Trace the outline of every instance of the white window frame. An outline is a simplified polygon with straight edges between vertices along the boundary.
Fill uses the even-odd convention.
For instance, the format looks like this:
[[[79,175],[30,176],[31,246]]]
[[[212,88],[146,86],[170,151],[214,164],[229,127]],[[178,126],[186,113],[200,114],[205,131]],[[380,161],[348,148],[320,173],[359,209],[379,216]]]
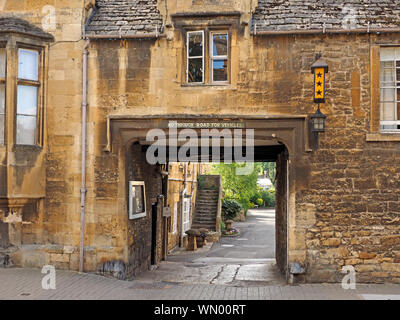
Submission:
[[[129,205],[129,219],[136,219],[144,217],[146,217],[147,213],[146,201],[146,197],[145,182],[143,181],[129,181],[129,201],[128,199]],[[135,186],[139,186],[143,186],[144,207],[144,211],[140,213],[133,213],[133,200],[132,187]]]
[[[15,143],[18,145],[31,145],[35,146],[38,145],[38,140],[39,118],[39,111],[41,92],[41,88],[42,84],[40,80],[41,80],[41,50],[23,47],[18,47],[17,52],[17,62],[18,66],[17,73],[17,84],[16,82],[17,94],[18,95],[19,86],[23,86],[34,87],[37,89],[36,100],[36,113],[37,114],[33,115],[18,113],[18,98],[15,108],[16,109],[15,116]],[[38,79],[36,80],[19,78],[19,74],[20,52],[21,50],[28,51],[37,52],[37,71]],[[35,118],[35,123],[34,140],[32,144],[22,144],[18,143],[18,138],[17,125],[19,116],[26,117]]]
[[[210,33],[210,66],[209,64],[210,72],[210,83],[217,84],[228,84],[229,82],[229,32],[227,31],[213,31],[211,32]],[[214,70],[213,65],[214,61],[218,61],[220,60],[226,60],[227,62],[227,80],[223,81],[214,81],[214,76],[213,72]],[[214,56],[214,41],[213,36],[216,35],[226,35],[227,37],[227,53],[226,55],[218,56]]]
[[[0,77],[0,85],[4,85],[4,101],[2,102],[4,107],[3,113],[0,113],[1,116],[3,116],[3,132],[1,137],[0,135],[0,146],[1,146],[5,145],[6,139],[5,135],[6,133],[6,98],[7,78],[7,51],[6,46],[0,46],[0,49],[3,49],[5,54],[5,58],[4,65],[5,69],[4,70],[4,77]]]
[[[183,233],[190,229],[191,227],[191,196],[186,196],[186,194],[183,198],[182,203],[182,229]]]
[[[400,104],[400,98],[398,95],[398,89],[400,89],[400,79],[397,79],[397,70],[400,71],[400,67],[397,67],[397,62],[400,62],[400,47],[381,47],[380,65],[384,62],[389,62],[389,61],[394,63],[394,86],[384,85],[381,80],[380,81],[380,128],[381,132],[391,132],[400,133],[400,129],[392,128],[384,128],[384,126],[400,126],[400,120],[398,116],[398,104]],[[393,89],[395,93],[394,100],[394,113],[398,119],[397,120],[389,121],[382,120],[383,116],[383,103],[392,103],[392,101],[383,101],[382,92],[383,89]],[[393,49],[395,53],[391,59],[383,59],[382,54],[382,49]],[[380,79],[382,75],[382,69],[380,66]]]
[[[199,30],[195,31],[188,31],[187,34],[187,53],[186,74],[186,83],[189,84],[195,84],[193,85],[200,84],[204,84],[205,80],[204,74],[205,68],[205,43],[204,30]],[[189,82],[189,60],[192,59],[200,59],[198,58],[202,58],[202,82]],[[199,56],[189,57],[189,43],[190,35],[192,34],[201,34],[202,36],[202,56]]]

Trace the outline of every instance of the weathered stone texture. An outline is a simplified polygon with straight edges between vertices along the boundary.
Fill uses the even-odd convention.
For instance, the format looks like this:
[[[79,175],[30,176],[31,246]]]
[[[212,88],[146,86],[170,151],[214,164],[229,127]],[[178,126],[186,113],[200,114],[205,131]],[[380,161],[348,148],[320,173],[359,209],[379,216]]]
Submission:
[[[319,29],[325,28],[332,29],[344,29],[367,28],[369,23],[369,28],[395,28],[399,26],[398,16],[400,13],[399,7],[400,3],[398,0],[388,0],[384,1],[374,0],[340,1],[331,0],[323,1],[313,0],[309,1],[295,0],[259,0],[258,5],[253,16],[253,31],[256,24],[256,30],[263,31],[287,31],[296,30]]]
[[[400,225],[400,153],[399,142],[391,136],[379,142],[379,108],[376,83],[379,79],[379,48],[376,43],[400,44],[399,34],[330,34],[263,37],[251,35],[245,17],[254,7],[250,1],[168,1],[167,6],[157,6],[156,2],[124,1],[126,5],[116,8],[122,1],[98,1],[101,9],[92,21],[114,26],[108,31],[104,28],[94,32],[118,32],[121,25],[131,29],[120,29],[126,32],[140,32],[135,27],[143,23],[150,33],[161,23],[160,15],[148,22],[130,23],[137,13],[126,9],[132,4],[149,7],[150,16],[159,9],[169,25],[165,37],[146,41],[136,40],[93,41],[89,47],[87,185],[85,253],[85,269],[93,271],[107,264],[103,271],[111,270],[122,261],[126,265],[125,274],[131,276],[149,267],[151,255],[151,208],[161,191],[161,176],[157,169],[146,164],[139,146],[122,145],[119,134],[112,136],[110,152],[104,152],[107,142],[107,117],[157,116],[161,118],[177,114],[180,119],[190,114],[213,119],[217,115],[280,117],[312,115],[317,107],[312,103],[313,77],[309,69],[319,51],[330,66],[327,82],[327,102],[320,107],[327,116],[327,131],[319,135],[319,149],[294,157],[289,149],[289,230],[284,230],[285,220],[281,215],[279,234],[289,236],[289,262],[300,262],[306,271],[305,281],[340,281],[343,276],[340,272],[343,265],[355,265],[360,282],[400,282]],[[11,258],[20,266],[39,266],[49,263],[65,268],[77,269],[79,256],[80,208],[80,144],[82,85],[82,49],[85,41],[80,41],[84,11],[81,1],[56,2],[58,22],[55,30],[50,32],[56,40],[49,50],[45,142],[37,165],[33,153],[27,158],[25,150],[5,164],[6,148],[0,147],[0,175],[14,178],[14,167],[25,167],[15,174],[16,183],[7,185],[0,180],[0,194],[4,197],[8,189],[36,191],[40,180],[45,199],[39,201],[37,212],[19,211],[12,223],[5,222],[4,208],[9,208],[8,200],[0,206],[0,242],[22,246]],[[230,38],[230,84],[226,86],[186,86],[185,81],[185,39],[181,29],[175,26],[171,15],[184,12],[195,13],[204,5],[211,4],[201,11],[216,11],[220,2],[222,9],[244,10],[244,17],[220,17],[221,21],[232,23]],[[260,1],[253,20],[265,22],[266,30],[301,28],[320,28],[325,20],[327,28],[339,27],[342,11],[337,2],[331,1]],[[397,25],[398,1],[371,1],[367,7],[364,1],[352,1],[353,6],[361,9],[360,27],[366,27],[364,17],[370,16],[371,27],[393,27]],[[148,214],[146,218],[129,221],[127,209],[127,183],[129,179],[146,181]],[[7,1],[6,11],[40,26],[43,15],[34,1]],[[162,255],[162,226],[161,211],[157,208],[156,262]],[[20,165],[30,159],[38,168]],[[127,13],[120,26],[113,22]],[[197,23],[196,18],[187,18],[189,26]],[[323,20],[319,13],[325,8],[329,8]],[[213,18],[206,18],[201,23],[213,23]],[[279,261],[284,261],[283,251],[279,250]],[[106,5],[113,10],[119,14],[107,13]],[[368,141],[367,136],[373,133],[378,136]]]
[[[10,17],[0,18],[0,33],[20,33],[50,40],[54,39],[52,35],[43,31],[41,28],[35,26],[24,20],[18,18]]]
[[[96,1],[97,8],[87,27],[87,34],[100,34],[104,35],[111,34],[141,34],[161,32],[162,18],[158,9],[156,0],[150,0],[146,1],[138,0],[115,0],[113,1],[105,0]]]
[[[139,144],[134,144],[128,157],[128,180],[139,181],[145,181],[146,189],[146,201],[147,213],[146,217],[128,221],[128,246],[129,250],[128,254],[129,270],[127,273],[130,278],[140,272],[146,270],[150,267],[152,254],[154,255],[154,264],[157,264],[162,259],[162,235],[163,231],[162,204],[162,200],[157,197],[162,194],[162,182],[159,168],[148,164],[146,160],[146,156]],[[152,231],[152,227],[157,229],[156,239],[153,239]],[[154,211],[153,206],[155,206],[156,214],[156,218],[153,218]],[[152,242],[155,242],[154,252],[152,253]],[[156,222],[156,227],[151,224]]]

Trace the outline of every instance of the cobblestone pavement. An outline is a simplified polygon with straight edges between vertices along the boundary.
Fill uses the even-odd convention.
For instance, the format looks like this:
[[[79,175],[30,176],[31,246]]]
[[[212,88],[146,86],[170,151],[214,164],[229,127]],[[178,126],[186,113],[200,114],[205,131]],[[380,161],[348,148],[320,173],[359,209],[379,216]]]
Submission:
[[[267,285],[286,285],[286,279],[279,273],[275,260],[275,213],[273,209],[258,209],[249,211],[245,222],[235,222],[234,226],[241,231],[238,237],[222,237],[219,243],[210,243],[193,253],[182,248],[173,251],[167,258],[167,262],[160,265],[156,272],[146,272],[138,277],[139,280],[154,280],[184,283],[211,284],[225,285],[247,287]]]
[[[277,270],[273,256],[274,239],[273,210],[255,210],[250,212],[246,221],[234,224],[242,231],[239,238],[222,238],[220,243],[210,244],[193,253],[182,249],[177,250],[154,270],[143,273],[133,281],[123,281],[94,274],[81,274],[72,271],[56,270],[56,289],[43,290],[41,281],[46,275],[38,269],[0,268],[0,299],[14,299],[89,300],[107,299],[114,300],[332,300],[354,300],[371,299],[400,300],[400,285],[358,285],[356,290],[343,290],[340,284],[313,284],[290,286]]]
[[[102,299],[119,300],[255,300],[329,300],[333,299],[346,300],[379,299],[400,300],[400,285],[358,285],[356,290],[343,290],[339,284],[312,284],[292,286],[287,285],[277,286],[238,287],[214,284],[191,284],[162,281],[122,281],[93,274],[81,274],[70,271],[58,270],[56,274],[56,290],[43,290],[41,284],[44,276],[39,269],[29,269],[12,268],[8,269],[0,269],[0,299],[41,299],[62,300],[66,299],[77,300],[85,299],[94,300]]]

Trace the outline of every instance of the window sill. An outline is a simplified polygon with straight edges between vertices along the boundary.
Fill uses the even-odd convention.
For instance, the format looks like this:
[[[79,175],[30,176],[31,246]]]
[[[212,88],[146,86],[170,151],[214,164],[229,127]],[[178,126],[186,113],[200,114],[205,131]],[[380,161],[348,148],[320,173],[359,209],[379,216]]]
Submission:
[[[392,142],[399,141],[400,143],[400,130],[399,132],[387,133],[377,133],[367,134],[366,137],[366,141],[369,142]]]
[[[223,84],[181,84],[181,87],[184,88],[191,88],[195,89],[206,88],[211,88],[221,90],[237,90],[237,88],[231,84],[227,83],[225,85],[225,83]]]

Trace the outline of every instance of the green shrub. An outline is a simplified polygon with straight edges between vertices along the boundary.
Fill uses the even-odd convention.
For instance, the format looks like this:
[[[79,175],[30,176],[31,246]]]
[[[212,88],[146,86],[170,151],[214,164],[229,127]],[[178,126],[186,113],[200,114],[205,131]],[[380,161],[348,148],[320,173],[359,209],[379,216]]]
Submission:
[[[222,208],[222,216],[224,220],[234,219],[240,212],[242,208],[242,206],[235,200],[231,199],[227,199],[223,201]]]
[[[264,202],[262,198],[258,198],[256,202],[258,206],[262,206]]]
[[[255,192],[250,198],[249,200],[254,204],[257,204],[257,201],[260,197],[261,199],[261,194],[259,192]]]
[[[220,222],[220,226],[221,230],[225,230],[226,227],[224,222],[221,220]]]
[[[269,190],[267,191],[263,191],[262,194],[262,199],[264,202],[264,206],[267,207],[275,207],[275,191],[273,190]]]
[[[252,202],[249,202],[248,206],[251,210],[252,209],[255,207],[255,204]]]
[[[198,179],[198,188],[200,189],[204,189],[206,180],[206,177],[204,176],[199,175],[197,181]]]

